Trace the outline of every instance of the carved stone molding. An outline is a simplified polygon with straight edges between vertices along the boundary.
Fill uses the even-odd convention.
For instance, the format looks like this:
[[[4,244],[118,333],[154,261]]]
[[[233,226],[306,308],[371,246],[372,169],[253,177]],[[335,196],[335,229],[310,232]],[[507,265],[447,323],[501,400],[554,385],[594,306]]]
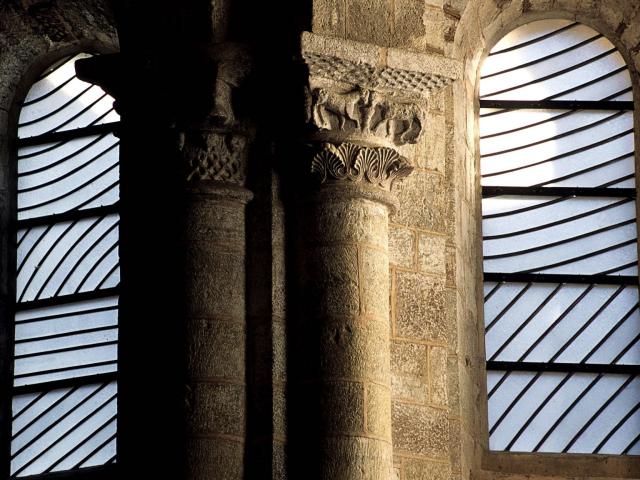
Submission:
[[[333,56],[315,53],[304,53],[303,58],[308,66],[311,75],[336,81],[354,84],[366,88],[384,91],[402,92],[406,94],[416,94],[422,96],[449,85],[455,79],[434,73],[427,73],[387,67],[377,68],[369,64],[356,62]]]
[[[401,181],[415,169],[409,163],[406,158],[402,157],[393,148],[377,147],[366,147],[346,142],[338,145],[324,143],[318,153],[313,157],[311,165],[311,172],[319,177],[320,183],[331,181],[347,181],[357,183],[365,182],[385,190],[390,191],[396,181]]]
[[[318,87],[311,92],[309,122],[318,129],[347,134],[357,133],[361,136],[370,136],[384,139],[396,145],[412,144],[416,143],[421,133],[425,121],[423,110],[415,103],[405,103],[391,99],[381,93],[366,89],[356,88],[349,92],[338,92]]]
[[[244,135],[232,132],[216,131],[197,131],[184,134],[182,151],[185,164],[187,182],[193,182],[211,180],[242,186],[244,186],[246,178],[248,147],[249,139]]]

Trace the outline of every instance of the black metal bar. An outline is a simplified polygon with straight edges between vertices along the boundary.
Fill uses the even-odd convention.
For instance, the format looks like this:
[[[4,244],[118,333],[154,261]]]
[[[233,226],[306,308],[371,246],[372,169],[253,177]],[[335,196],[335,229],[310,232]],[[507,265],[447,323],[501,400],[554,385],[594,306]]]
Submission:
[[[17,437],[37,422],[41,418],[52,410],[66,399],[77,390],[78,386],[71,388],[67,393],[66,391],[63,395],[32,419],[18,431],[12,433],[12,439]]]
[[[640,439],[640,434],[638,434],[628,445],[623,451],[622,454],[626,454],[637,444]]]
[[[77,293],[83,286],[97,268],[112,252],[118,248],[118,243],[117,241],[112,245],[97,259],[93,265],[85,275],[80,282],[76,290]]]
[[[598,374],[598,376],[592,380],[588,386],[580,392],[572,402],[555,421],[553,425],[547,431],[541,439],[536,445],[533,450],[533,452],[537,452],[547,439],[564,419],[585,396],[600,380],[603,376],[603,374]]]
[[[634,110],[634,102],[630,101],[605,101],[597,100],[593,101],[557,100],[492,100],[480,99],[480,108],[502,108],[511,110],[514,109],[546,109],[579,110]]]
[[[67,197],[74,193],[75,193],[90,185],[99,179],[103,177],[113,170],[119,168],[119,164],[115,163],[101,172],[95,176],[87,180],[83,183],[64,193],[54,198],[26,207],[18,208],[18,212],[22,212],[36,209],[46,205],[49,205]],[[79,205],[78,208],[80,208],[84,205]]]
[[[17,476],[32,464],[44,455],[52,448],[56,446],[61,441],[73,432],[76,428],[84,423],[104,408],[116,398],[118,394],[114,394],[97,408],[81,420],[77,422],[60,436],[56,438],[54,442],[49,445],[33,457],[19,469],[13,473]],[[99,392],[103,388],[100,388],[90,394],[50,425],[41,432],[16,453],[15,452],[14,457],[23,451],[26,446],[30,445],[48,431],[58,424]]]
[[[83,439],[80,443],[76,444],[74,448],[70,450],[48,467],[45,472],[49,472],[78,450],[80,448],[102,431],[106,428],[117,418],[117,414],[114,414],[95,430],[89,435]]]
[[[492,396],[500,387],[507,379],[511,374],[512,372],[510,371],[506,371],[500,379],[492,388],[488,393],[488,398],[489,400]]]
[[[93,85],[88,85],[82,90],[80,92],[60,106],[54,109],[48,111],[42,116],[26,122],[18,124],[18,132],[20,128],[35,124],[52,116],[60,112],[66,108],[70,105],[74,103],[83,95],[95,86]]]
[[[63,231],[59,233],[57,237],[53,241],[49,243],[49,246],[44,254],[39,258],[35,259],[38,265],[40,265],[44,263],[49,255],[54,251],[56,247],[60,242],[73,228],[77,223],[78,220],[75,220],[65,227]],[[17,301],[17,303],[21,303],[23,300],[32,282],[35,278],[40,269],[34,267],[33,269],[24,285]]]
[[[64,347],[55,349],[14,355],[14,359],[17,360],[21,359],[54,354],[67,353],[73,351],[96,348],[115,345],[118,343],[116,339],[111,341],[107,341],[90,344],[77,345],[68,347]]]
[[[563,449],[561,453],[567,453],[570,449],[575,443],[600,415],[619,395],[631,382],[637,375],[630,375],[628,379],[600,406],[596,412],[594,412],[588,420],[580,429]]]
[[[481,99],[505,93],[548,80],[580,68],[612,54],[617,53],[617,50],[614,46],[613,48],[594,56],[586,60],[547,75],[510,87],[500,90],[488,93],[482,96]]]
[[[490,260],[513,257],[551,248],[564,244],[579,240],[625,226],[635,224],[636,220],[635,219],[631,219],[591,231],[546,244],[542,244],[537,246],[515,251],[492,255],[485,255],[483,260]]]
[[[14,344],[21,344],[46,340],[71,336],[80,335],[84,335],[84,334],[117,329],[119,327],[116,325],[106,325],[108,326],[93,327],[93,328],[78,330],[72,330],[49,335],[45,335],[37,337],[31,337],[18,340],[15,340]]]
[[[81,301],[90,300],[114,296],[118,296],[120,291],[119,286],[95,291],[77,293],[68,295],[63,295],[44,299],[22,302],[16,305],[18,311],[53,306]]]
[[[73,311],[57,314],[39,317],[35,317],[22,320],[16,320],[15,323],[20,325],[30,323],[46,321],[52,320],[60,318],[72,317],[82,315],[88,315],[94,313],[98,313],[108,311],[117,310],[119,305],[116,305]],[[118,324],[114,324],[114,328],[116,328]]]
[[[560,33],[573,28],[580,25],[578,22],[574,22],[558,29],[537,37],[501,50],[490,52],[489,56],[501,54],[509,52],[541,41],[554,36]]]
[[[79,467],[92,457],[116,438],[117,434],[113,434],[99,445],[92,451],[81,460],[75,464],[73,468],[75,468]]]
[[[526,284],[514,297],[496,316],[490,323],[486,325],[485,329],[485,333],[489,331],[504,315],[508,311],[526,292],[531,286],[531,283]]]
[[[487,370],[508,371],[548,372],[563,372],[586,373],[621,374],[631,374],[635,375],[640,374],[640,365],[616,364],[598,364],[576,363],[555,363],[533,362],[501,361],[488,361],[486,365]]]
[[[597,250],[581,255],[550,264],[542,265],[522,271],[523,273],[527,273],[550,269],[566,265],[606,253],[634,244],[637,244],[637,239],[635,238]]]
[[[520,323],[516,329],[511,334],[493,354],[488,361],[494,361],[502,352],[521,332],[540,312],[555,296],[559,292],[562,287],[562,284],[558,284],[546,297],[534,310],[524,321]]]
[[[636,198],[636,189],[632,188],[609,188],[567,187],[555,187],[533,186],[528,187],[522,186],[482,186],[482,194],[484,198],[488,197],[504,195],[543,196],[551,196],[574,197],[578,196],[595,197],[626,198]]]
[[[39,392],[39,394],[30,401],[18,412],[13,415],[12,418],[12,422],[16,420],[18,418],[26,411],[46,395],[47,392]]]
[[[537,380],[541,376],[541,372],[537,372],[532,378],[523,388],[516,396],[503,412],[502,414],[491,427],[489,433],[492,434],[521,399]]]
[[[595,35],[565,48],[537,58],[528,62],[493,73],[482,76],[481,80],[504,74],[513,71],[543,62],[579,48],[604,37],[601,33]]]
[[[118,376],[118,372],[116,371],[90,375],[68,378],[57,380],[13,387],[12,392],[14,396],[45,391],[49,391],[59,389],[77,387],[94,383],[109,383],[117,380]]]
[[[102,366],[117,365],[117,360],[110,360],[108,361],[104,361],[92,363],[52,369],[32,372],[21,374],[15,375],[14,379],[24,378],[36,376],[48,375],[54,373],[66,372],[83,369],[89,368],[93,368]]]
[[[558,160],[578,154],[609,143],[634,133],[634,128],[629,129],[593,143],[579,147],[569,151],[551,157],[528,164],[491,173],[481,174],[481,178],[486,178],[503,175],[509,173],[522,170]]]
[[[496,283],[496,284],[486,296],[484,296],[484,302],[486,303],[499,289],[502,285],[501,283]]]
[[[617,423],[597,446],[592,453],[597,454],[608,441],[633,414],[640,408],[640,401]]]
[[[74,267],[70,269],[60,283],[55,293],[56,296],[60,294],[66,284],[76,271],[76,267],[81,264],[106,237],[117,228],[119,227],[119,221],[116,221],[96,239],[93,242],[76,261]],[[91,271],[93,271],[99,262],[99,261],[95,261]],[[80,290],[82,283],[77,287],[75,293],[76,293]],[[117,240],[114,245],[118,245]],[[98,288],[92,290],[100,290]]]
[[[62,82],[52,89],[46,93],[32,100],[23,102],[21,108],[38,103],[39,102],[50,96],[66,86],[70,82],[77,78],[74,74],[66,80]]]
[[[42,283],[40,288],[34,298],[40,298],[51,280],[59,269],[75,249],[86,236],[93,231],[95,227],[101,223],[106,218],[103,216],[101,217],[97,217],[76,239],[66,250],[66,251],[59,259],[54,267],[50,271],[46,279]],[[77,220],[72,223],[77,225]]]
[[[118,473],[119,468],[117,464],[113,464],[107,465],[103,465],[63,471],[38,474],[18,477],[22,480],[70,480],[112,480],[116,478],[121,478]],[[16,478],[12,476],[11,479]]]
[[[94,216],[105,216],[119,212],[120,204],[117,202],[113,204],[81,210],[77,209],[57,214],[50,215],[42,217],[32,218],[17,221],[17,225],[19,229],[31,228],[35,226],[46,225],[81,219]]]
[[[588,285],[585,289],[548,327],[527,349],[518,359],[518,361],[524,361],[529,354],[540,344],[555,327],[559,325],[562,321],[582,300],[594,287],[594,285]]]
[[[120,123],[119,121],[117,122],[110,122],[102,124],[73,129],[57,132],[52,132],[30,137],[20,138],[17,141],[18,148],[56,142],[67,141],[72,139],[86,136],[99,135],[105,133],[115,133]]]
[[[555,178],[538,184],[532,185],[538,187],[545,187],[546,185],[555,183],[579,176],[585,173],[591,172],[618,162],[625,159],[634,157],[634,152],[629,152],[629,153],[621,155],[615,158],[606,161],[571,173],[560,177]],[[603,185],[599,185],[599,187],[608,186],[608,184]],[[611,183],[612,184],[617,182],[617,180]]]
[[[632,202],[634,199],[625,199],[612,203],[575,215],[575,216],[563,218],[559,220],[533,227],[511,232],[500,234],[483,236],[483,240],[492,240],[505,238],[535,232],[573,221],[593,215],[609,209],[614,208]]]
[[[588,124],[584,124],[572,129],[543,139],[509,148],[489,153],[482,154],[482,158],[487,158],[529,148],[549,142],[555,141],[590,129],[606,123],[615,118],[623,114],[625,112],[621,111],[617,112]],[[524,138],[522,139],[525,141],[528,139]]]
[[[78,206],[77,208],[80,209],[84,207],[103,195],[108,192],[112,189],[120,184],[120,180],[118,179],[110,185],[109,185],[99,192]]]
[[[569,373],[555,387],[529,416],[518,431],[512,438],[505,448],[506,451],[509,451],[531,423],[548,403],[573,375],[573,373]]]
[[[82,399],[63,414],[59,416],[45,427],[39,430],[36,435],[35,435],[19,449],[12,453],[12,459],[16,458],[19,455],[40,439],[48,432],[57,426],[61,422],[75,412],[79,408],[90,400],[102,390],[106,387],[106,384],[99,387]],[[31,458],[28,462],[15,472],[16,476],[38,458],[65,436],[64,434],[63,436],[56,438],[55,442],[51,444],[37,455]],[[14,440],[20,434],[17,434],[13,436]]]
[[[627,285],[638,286],[638,276],[595,275],[581,275],[559,274],[533,273],[526,273],[516,272],[512,273],[484,272],[484,280],[492,282],[542,283],[574,283],[578,284]]]

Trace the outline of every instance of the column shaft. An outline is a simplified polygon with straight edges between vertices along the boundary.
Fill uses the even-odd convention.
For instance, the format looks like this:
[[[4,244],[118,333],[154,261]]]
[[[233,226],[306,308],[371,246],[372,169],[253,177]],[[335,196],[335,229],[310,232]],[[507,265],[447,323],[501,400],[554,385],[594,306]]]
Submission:
[[[203,181],[188,192],[188,203],[186,237],[186,265],[185,286],[187,294],[187,455],[187,478],[207,480],[242,480],[244,473],[246,389],[245,364],[246,309],[245,304],[245,204],[250,198],[249,192],[242,188],[218,182]]]
[[[309,448],[319,447],[318,478],[325,480],[390,479],[392,465],[390,387],[389,314],[388,205],[380,200],[381,194],[361,184],[342,181],[338,183],[323,185],[308,209],[302,244],[302,320],[301,324],[303,371],[299,371],[300,387],[308,395],[318,395],[319,401],[308,397],[307,405],[317,405],[318,425],[312,431],[320,437],[313,439]]]

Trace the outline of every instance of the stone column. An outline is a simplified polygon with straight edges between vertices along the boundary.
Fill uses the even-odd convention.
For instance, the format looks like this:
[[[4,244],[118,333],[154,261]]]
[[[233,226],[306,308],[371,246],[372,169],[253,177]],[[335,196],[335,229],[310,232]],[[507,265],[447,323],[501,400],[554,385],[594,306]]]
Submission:
[[[343,142],[322,144],[312,160],[310,168],[318,177],[319,185],[307,200],[301,245],[304,257],[301,282],[303,323],[301,330],[305,372],[298,371],[301,388],[319,399],[307,398],[304,403],[310,408],[316,402],[318,444],[311,443],[307,448],[318,448],[318,476],[314,471],[309,478],[356,480],[360,479],[390,480],[392,468],[389,330],[389,294],[388,217],[397,202],[389,190],[395,181],[404,177],[413,170],[408,161],[391,148],[366,146]]]
[[[244,177],[243,169],[246,139],[236,134],[217,131],[203,131],[187,134],[183,151],[191,171],[188,176],[186,223],[186,270],[185,281],[187,316],[187,479],[223,480],[242,479],[244,467],[246,391],[245,372],[245,205],[251,198],[251,193],[243,187]]]
[[[187,480],[243,480],[244,474],[246,431],[246,291],[245,208],[252,195],[245,187],[249,139],[251,135],[236,117],[232,107],[233,94],[246,74],[247,60],[245,54],[236,45],[214,45],[210,50],[216,73],[209,99],[211,107],[207,120],[198,126],[189,125],[184,129],[182,149],[187,185],[185,243],[186,252],[185,279],[186,302],[187,376],[186,408],[187,422]]]

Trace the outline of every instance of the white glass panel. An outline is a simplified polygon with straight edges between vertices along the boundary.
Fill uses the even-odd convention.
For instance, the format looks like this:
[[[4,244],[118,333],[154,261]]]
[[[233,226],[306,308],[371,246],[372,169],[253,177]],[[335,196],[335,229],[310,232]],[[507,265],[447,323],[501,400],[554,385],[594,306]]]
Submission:
[[[491,449],[502,450],[509,446],[511,451],[562,452],[575,439],[568,451],[572,453],[594,453],[600,444],[625,416],[637,404],[640,393],[640,380],[634,378],[617,397],[614,393],[630,378],[625,375],[605,375],[599,379],[596,374],[542,373],[492,433],[490,443]],[[534,372],[514,372],[509,375],[489,401],[489,425],[492,429],[497,420],[513,401],[516,395],[523,391],[525,385],[535,377]],[[621,425],[598,453],[621,454],[640,429],[640,416],[634,415]],[[610,405],[598,415],[597,410],[612,397]],[[591,425],[580,434],[580,430],[593,418]],[[490,376],[503,375],[503,372],[489,372]]]
[[[12,473],[22,476],[35,474],[44,472],[63,461],[68,461],[72,457],[76,458],[74,465],[87,456],[104,441],[103,435],[105,426],[113,431],[115,424],[117,385],[113,382],[106,385],[89,385],[80,387],[52,409],[41,417],[32,425],[15,438],[12,443],[12,451],[15,456],[12,462]]]
[[[117,370],[117,362],[114,360],[108,360],[103,364],[95,366],[79,366],[77,365],[72,368],[54,372],[46,373],[37,373],[26,376],[18,377],[14,378],[14,386],[21,386],[30,385],[53,381],[84,377],[85,376],[116,372]]]
[[[91,217],[72,222],[65,222],[55,225],[30,252],[22,253],[28,245],[19,247],[18,260],[26,259],[19,270],[17,280],[17,298],[21,301],[26,301],[79,291],[85,291],[93,289],[83,285],[83,280],[106,250],[116,246],[118,238],[118,215],[113,214],[105,218]]]
[[[75,60],[88,56],[83,54],[70,59],[63,65],[33,85],[20,112],[18,136],[22,138],[39,135],[47,132],[73,129],[95,124],[117,121],[119,118],[113,109],[113,99],[107,95],[100,87],[83,82],[75,77],[74,66]]]

